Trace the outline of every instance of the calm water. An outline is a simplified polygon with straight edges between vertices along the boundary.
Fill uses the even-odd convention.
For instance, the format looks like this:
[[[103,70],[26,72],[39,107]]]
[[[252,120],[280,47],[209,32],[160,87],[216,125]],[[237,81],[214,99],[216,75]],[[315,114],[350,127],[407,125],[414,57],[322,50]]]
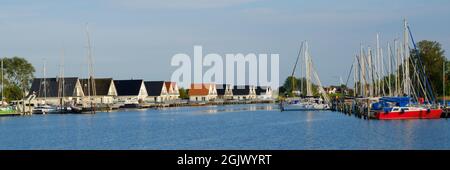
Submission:
[[[38,115],[23,117],[0,117],[0,149],[450,149],[450,123],[447,119],[435,120],[388,121],[363,120],[333,112],[279,112],[276,105],[236,105],[234,106],[220,106],[164,109],[160,110],[134,110],[106,113],[99,113],[95,115]]]

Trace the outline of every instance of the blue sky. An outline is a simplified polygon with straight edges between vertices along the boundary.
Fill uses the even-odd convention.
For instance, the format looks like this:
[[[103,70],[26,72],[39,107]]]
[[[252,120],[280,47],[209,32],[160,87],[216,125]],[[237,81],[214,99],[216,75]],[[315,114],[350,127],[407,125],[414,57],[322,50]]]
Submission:
[[[117,79],[140,78],[151,80],[168,80],[175,68],[170,66],[171,57],[178,53],[193,54],[193,45],[202,45],[205,53],[217,53],[223,55],[227,53],[280,53],[280,75],[282,79],[290,74],[301,41],[308,40],[317,70],[324,84],[328,85],[338,83],[340,77],[346,79],[353,56],[358,49],[361,42],[367,45],[375,46],[375,33],[379,32],[383,44],[401,35],[403,18],[407,18],[412,28],[416,40],[433,40],[441,42],[446,51],[450,51],[450,1],[444,0],[365,0],[337,0],[333,1],[319,0],[312,1],[298,0],[163,0],[108,0],[52,1],[48,0],[30,1],[0,0],[0,56],[20,56],[30,60],[37,70],[36,77],[42,76],[43,58],[47,61],[47,75],[55,77],[58,73],[58,65],[63,47],[65,51],[65,76],[87,76],[86,57],[85,23],[89,23],[93,41],[95,66],[95,74],[99,77],[113,77]]]

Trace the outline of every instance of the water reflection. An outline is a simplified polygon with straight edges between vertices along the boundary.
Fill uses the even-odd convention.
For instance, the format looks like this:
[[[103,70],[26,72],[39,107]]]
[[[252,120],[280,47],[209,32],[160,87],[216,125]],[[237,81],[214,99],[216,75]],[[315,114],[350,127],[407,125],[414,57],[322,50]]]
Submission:
[[[412,142],[414,139],[414,130],[415,122],[417,121],[406,121],[405,124],[405,130],[404,134],[405,146],[406,149],[412,149]]]
[[[213,114],[228,112],[233,112],[252,111],[270,111],[274,110],[274,109],[273,105],[247,105],[249,106],[233,107],[226,107],[228,106],[222,107],[218,107],[213,109],[209,109],[201,111],[202,113]]]

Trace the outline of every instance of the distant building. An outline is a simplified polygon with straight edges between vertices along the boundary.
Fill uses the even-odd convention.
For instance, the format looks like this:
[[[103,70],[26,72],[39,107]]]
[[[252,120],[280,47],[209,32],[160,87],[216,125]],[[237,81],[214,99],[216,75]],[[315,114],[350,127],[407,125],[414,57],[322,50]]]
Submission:
[[[114,84],[116,88],[117,92],[117,94],[116,101],[121,104],[135,104],[142,103],[148,95],[145,85],[143,80],[114,80]]]
[[[95,95],[94,97],[94,92],[90,85],[88,84],[92,84],[92,80],[86,79],[80,79],[81,86],[82,86],[85,97],[88,102],[88,97],[91,96],[94,101],[94,103],[103,104],[112,104],[114,103],[114,99],[117,95],[116,87],[115,86],[112,78],[95,78]]]
[[[234,86],[232,90],[233,94],[233,99],[238,100],[251,100],[256,99],[256,87],[252,85],[236,85],[238,86]]]
[[[179,90],[176,82],[165,82],[165,85],[167,90],[168,96],[168,100],[170,101],[179,99],[180,93],[179,95]]]
[[[343,88],[339,86],[332,86],[328,87],[324,88],[324,89],[327,94],[331,94],[342,93],[344,92]]]
[[[273,92],[271,87],[269,86],[257,86],[256,91],[257,98],[261,100],[268,100],[273,99]]]
[[[81,100],[84,95],[81,85],[77,77],[66,77],[64,78],[37,78],[33,79],[31,87],[29,91],[29,95],[32,95],[33,101],[37,104],[46,104],[57,105],[61,104],[61,98],[66,103],[73,103],[71,104],[81,103]]]
[[[168,100],[169,96],[168,91],[167,93],[165,82],[163,81],[145,81],[144,83],[148,94],[145,100],[147,102],[151,103],[155,103],[164,102]]]
[[[196,102],[203,101],[208,101],[215,100],[217,97],[217,93],[216,86],[213,84],[191,84],[189,91],[189,97],[190,101]]]
[[[221,99],[228,100],[233,99],[233,91],[232,93],[233,86],[229,84],[218,84],[216,85],[217,95],[219,99]]]

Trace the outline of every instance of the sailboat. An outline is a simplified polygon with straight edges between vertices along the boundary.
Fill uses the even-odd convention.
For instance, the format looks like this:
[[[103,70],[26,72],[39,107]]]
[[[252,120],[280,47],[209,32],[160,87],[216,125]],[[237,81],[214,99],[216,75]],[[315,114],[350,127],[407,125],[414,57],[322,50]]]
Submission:
[[[41,89],[43,89],[44,95],[44,100],[42,104],[39,104],[32,109],[32,114],[47,114],[52,112],[56,112],[57,111],[56,107],[46,104],[47,92],[47,87],[48,87],[46,79],[46,64],[44,59],[43,74],[43,82],[40,84],[45,87],[38,89],[41,91]]]
[[[330,100],[328,96],[322,86],[319,78],[317,73],[314,69],[312,59],[310,55],[309,47],[307,41],[302,43],[302,44],[297,57],[291,77],[292,79],[292,93],[295,97],[288,98],[280,103],[280,107],[281,111],[298,111],[319,110],[326,110],[330,109]],[[302,55],[303,55],[305,67],[305,73],[306,95],[302,95],[303,86],[304,82],[300,82],[302,87],[300,91],[295,90],[294,76],[297,65]],[[321,95],[321,97],[313,96],[313,87],[312,82],[313,78],[315,79],[318,87],[319,92]]]

